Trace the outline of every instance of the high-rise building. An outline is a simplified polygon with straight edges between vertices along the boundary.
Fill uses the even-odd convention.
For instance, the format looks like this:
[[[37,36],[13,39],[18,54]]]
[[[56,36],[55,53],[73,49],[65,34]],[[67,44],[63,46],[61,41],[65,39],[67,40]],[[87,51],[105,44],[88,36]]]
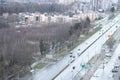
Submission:
[[[112,0],[103,0],[101,4],[102,4],[102,9],[106,10],[110,8],[111,7],[113,3]]]
[[[96,11],[97,10],[101,9],[106,10],[111,7],[113,2],[110,0],[90,0],[91,8],[90,6],[91,9]]]
[[[72,3],[73,2],[78,1],[76,0],[59,0],[59,3],[62,4],[68,5]]]
[[[95,11],[99,8],[98,7],[99,1],[97,0],[90,0],[90,8]]]

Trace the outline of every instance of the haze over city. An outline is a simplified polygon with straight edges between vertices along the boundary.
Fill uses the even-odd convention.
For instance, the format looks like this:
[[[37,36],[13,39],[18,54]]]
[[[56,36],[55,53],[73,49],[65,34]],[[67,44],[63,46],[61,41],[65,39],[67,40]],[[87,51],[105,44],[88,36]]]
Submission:
[[[120,80],[120,22],[120,0],[0,0],[0,80]]]

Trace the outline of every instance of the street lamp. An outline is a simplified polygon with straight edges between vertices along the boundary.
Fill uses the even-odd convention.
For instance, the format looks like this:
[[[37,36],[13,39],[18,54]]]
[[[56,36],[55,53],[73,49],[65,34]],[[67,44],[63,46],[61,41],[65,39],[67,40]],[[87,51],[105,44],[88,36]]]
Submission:
[[[35,70],[33,68],[32,69],[30,65],[30,71],[32,74],[32,80],[33,80],[34,72]]]

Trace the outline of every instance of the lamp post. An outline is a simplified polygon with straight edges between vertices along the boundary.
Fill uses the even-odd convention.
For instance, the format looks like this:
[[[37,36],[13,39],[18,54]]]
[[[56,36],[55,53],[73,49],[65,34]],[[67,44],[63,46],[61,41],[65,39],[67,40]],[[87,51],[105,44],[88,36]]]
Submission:
[[[32,74],[32,80],[34,80],[33,77],[34,73],[34,69],[30,67],[31,70],[30,71]]]

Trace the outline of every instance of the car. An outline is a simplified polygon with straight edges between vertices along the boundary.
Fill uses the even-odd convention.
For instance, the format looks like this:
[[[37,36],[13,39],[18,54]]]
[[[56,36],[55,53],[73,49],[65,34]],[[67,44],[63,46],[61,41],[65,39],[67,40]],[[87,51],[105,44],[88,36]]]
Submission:
[[[72,57],[75,59],[75,56]]]
[[[108,57],[112,57],[112,54],[110,53],[106,53],[105,56]]]
[[[120,80],[120,76],[119,75],[119,80]]]
[[[72,58],[72,55],[70,55],[70,58]]]
[[[119,68],[119,65],[115,65],[114,68]]]
[[[73,54],[73,52],[70,52],[70,54]]]
[[[117,73],[118,71],[117,67],[116,69],[115,67],[113,70],[112,68],[112,73]]]
[[[118,68],[118,70],[120,65],[117,61],[114,65],[114,68]]]
[[[118,56],[119,61],[120,60],[120,56]]]
[[[110,59],[104,59],[104,62],[107,64],[109,60]]]
[[[99,9],[98,12],[103,13],[105,11],[103,9]]]

